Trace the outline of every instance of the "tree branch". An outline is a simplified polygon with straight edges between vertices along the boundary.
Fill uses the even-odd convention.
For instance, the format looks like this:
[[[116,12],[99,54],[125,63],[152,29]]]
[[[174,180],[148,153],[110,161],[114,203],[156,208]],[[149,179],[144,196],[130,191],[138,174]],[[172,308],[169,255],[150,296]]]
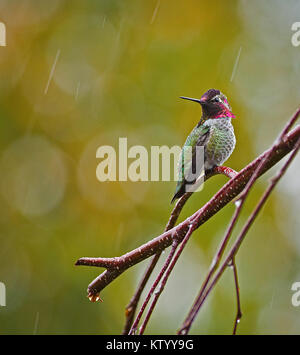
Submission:
[[[160,257],[161,253],[160,252],[156,254],[155,254],[147,268],[134,294],[129,303],[126,307],[125,312],[125,323],[124,328],[122,333],[123,335],[127,335],[130,331],[134,318],[137,306],[142,293]]]
[[[234,276],[234,280],[236,293],[237,305],[237,311],[235,319],[233,331],[233,335],[235,335],[237,330],[237,327],[239,323],[242,316],[241,306],[240,297],[240,292],[238,278],[237,268],[235,260],[235,257],[233,257],[229,266],[232,267]]]
[[[107,269],[93,281],[88,287],[88,295],[91,300],[95,300],[101,290],[104,288],[127,269],[151,256],[160,252],[172,244],[172,235],[177,235],[180,242],[188,232],[188,227],[191,221],[196,220],[196,229],[223,208],[231,201],[240,194],[256,169],[263,159],[268,155],[268,159],[259,175],[260,176],[272,167],[293,149],[300,135],[300,126],[298,126],[287,135],[285,140],[279,142],[275,151],[270,154],[270,149],[261,155],[249,164],[232,179],[222,187],[217,194],[199,210],[183,222],[141,246],[122,256],[114,258],[82,258],[77,261],[75,265],[81,265],[103,267]],[[299,116],[300,109],[296,112]],[[181,200],[176,203],[179,204]]]
[[[134,317],[139,300],[144,289],[160,257],[161,251],[153,257],[134,294],[129,303],[126,307],[125,312],[125,319],[126,317],[124,328],[122,334],[124,335],[129,333],[133,323]],[[164,230],[167,231],[174,227],[179,216],[185,204],[192,194],[192,192],[187,192],[178,200],[171,214],[168,222]],[[218,174],[222,174],[232,179],[237,174],[232,168],[222,166],[218,166],[206,172],[205,177],[206,182],[209,178]]]
[[[270,157],[272,156],[273,152],[277,151],[279,145],[283,142],[287,140],[287,134],[289,130],[298,118],[300,112],[299,108],[289,121],[273,145],[265,156],[258,165],[243,191],[239,196],[239,198],[236,202],[236,209],[222,243],[214,259],[213,260],[212,265],[206,278],[201,288],[198,296],[183,325],[178,334],[186,334],[188,333],[192,323],[196,316],[198,312],[200,307],[201,301],[204,296],[207,286],[216,270],[230,238],[234,227],[241,212],[243,205],[248,194],[253,185],[264,169],[267,164]],[[235,278],[237,292],[238,302],[238,313],[240,312],[239,295],[238,290],[237,277],[237,273],[235,261],[233,259],[228,262],[234,266]],[[237,314],[234,329],[234,334],[239,320],[239,314]]]
[[[261,209],[265,203],[278,182],[284,174],[290,164],[298,152],[300,147],[300,139],[299,139],[295,148],[295,149],[288,160],[283,167],[275,177],[271,179],[270,185],[263,195],[252,213],[248,219],[241,232],[237,238],[220,269],[216,275],[211,282],[208,288],[202,296],[199,292],[196,302],[178,333],[179,334],[187,334],[195,318],[204,302],[211,291],[225,271],[228,265],[231,261],[236,255],[249,229],[253,223]]]
[[[156,288],[161,278],[164,274],[168,267],[168,266],[172,259],[179,244],[179,242],[175,237],[172,244],[172,247],[168,257],[158,276],[154,282],[140,310],[136,319],[133,324],[129,333],[130,334],[135,334],[137,329],[138,324],[141,318],[143,313],[147,306],[153,293],[155,292],[156,296],[162,289],[162,287],[159,288],[158,292],[156,292]],[[152,308],[151,306],[150,311],[152,314]],[[142,328],[140,332],[143,332]],[[145,322],[143,325],[145,326]],[[147,324],[147,319],[146,322]]]

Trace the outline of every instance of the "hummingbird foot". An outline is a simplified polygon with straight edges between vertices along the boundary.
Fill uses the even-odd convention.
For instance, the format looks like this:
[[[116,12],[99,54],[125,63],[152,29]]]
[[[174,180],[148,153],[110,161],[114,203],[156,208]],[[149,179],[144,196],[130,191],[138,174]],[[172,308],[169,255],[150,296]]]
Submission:
[[[204,179],[205,181],[212,177],[212,176],[220,174],[224,175],[231,179],[235,177],[238,173],[236,171],[229,167],[223,166],[216,166],[206,171],[205,170],[205,174]],[[187,186],[183,184],[179,190],[175,193],[172,199],[171,204],[177,199],[179,199],[184,195],[187,193],[186,187]],[[202,175],[193,183],[193,187],[200,186],[203,182],[203,175]],[[189,197],[191,193],[192,192],[189,192]],[[196,190],[196,189],[197,188],[193,189]]]
[[[224,175],[231,179],[235,177],[237,174],[237,172],[231,168],[230,167],[222,166],[217,166],[212,169],[212,171],[213,175],[220,174]]]
[[[211,170],[210,173],[214,175],[217,174],[222,174],[230,178],[231,179],[235,177],[238,173],[234,170],[228,167],[222,166],[217,166]],[[240,199],[242,192],[231,201],[235,204],[237,204]]]

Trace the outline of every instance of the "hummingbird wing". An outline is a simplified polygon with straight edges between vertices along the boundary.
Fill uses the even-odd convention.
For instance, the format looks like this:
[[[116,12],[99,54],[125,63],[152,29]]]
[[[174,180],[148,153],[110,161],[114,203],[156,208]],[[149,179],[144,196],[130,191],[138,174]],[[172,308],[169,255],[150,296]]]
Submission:
[[[196,126],[191,133],[187,138],[182,150],[178,163],[178,180],[174,195],[172,199],[171,204],[176,199],[182,196],[186,192],[185,188],[187,184],[193,184],[196,180],[195,178],[193,182],[190,177],[195,175],[195,172],[193,175],[193,170],[195,170],[196,164],[196,146],[206,146],[210,136],[210,126],[200,125],[202,126]],[[201,170],[202,169],[198,169],[200,175]]]

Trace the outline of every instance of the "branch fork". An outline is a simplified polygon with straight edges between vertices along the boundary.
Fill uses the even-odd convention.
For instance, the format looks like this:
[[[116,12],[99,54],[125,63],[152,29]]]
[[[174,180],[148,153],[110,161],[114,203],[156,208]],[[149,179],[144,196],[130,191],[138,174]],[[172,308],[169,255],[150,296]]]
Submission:
[[[236,203],[236,209],[223,240],[214,258],[194,304],[178,334],[187,334],[204,301],[227,267],[231,267],[233,271],[237,301],[237,311],[234,325],[233,334],[236,334],[237,326],[242,316],[236,263],[235,257],[246,234],[269,195],[286,170],[299,149],[300,143],[300,126],[290,130],[300,113],[300,109],[298,109],[273,145],[265,152],[254,160],[238,173],[228,167],[217,167],[206,173],[205,180],[217,174],[227,175],[230,179],[207,203],[191,216],[176,226],[175,224],[182,209],[193,192],[187,192],[177,201],[166,227],[164,233],[139,247],[119,257],[111,258],[80,258],[75,265],[93,266],[107,268],[104,272],[94,279],[88,287],[88,296],[91,301],[101,300],[99,294],[106,286],[123,273],[127,269],[152,256],[152,260],[145,273],[134,295],[126,308],[126,321],[123,334],[136,334],[139,322],[152,296],[154,297],[142,325],[139,330],[139,334],[143,334],[158,299],[166,284],[168,278],[192,233],[204,223],[230,202],[237,198]],[[258,178],[278,162],[291,151],[293,152],[287,162],[276,177],[271,180],[271,184],[239,235],[220,268],[220,262],[246,198],[252,186]],[[134,316],[140,297],[153,270],[163,250],[170,246],[172,245],[171,251],[158,276],[152,286],[135,320]]]

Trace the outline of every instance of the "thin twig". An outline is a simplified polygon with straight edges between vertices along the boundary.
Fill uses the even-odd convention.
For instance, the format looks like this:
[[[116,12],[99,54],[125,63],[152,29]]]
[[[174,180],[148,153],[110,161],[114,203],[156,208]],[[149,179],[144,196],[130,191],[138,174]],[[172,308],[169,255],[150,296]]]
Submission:
[[[124,328],[122,333],[123,335],[128,334],[132,325],[137,306],[142,293],[161,255],[161,252],[158,252],[152,259],[146,270],[134,294],[129,303],[126,307],[125,312],[125,319],[126,317]],[[174,208],[171,213],[169,220],[164,230],[167,231],[174,227],[179,216],[185,204],[192,194],[192,192],[187,192],[176,203]],[[218,174],[222,174],[232,179],[237,173],[232,169],[228,167],[222,166],[218,166],[206,172],[205,181],[214,176]]]
[[[187,233],[190,222],[195,219],[197,228],[204,223],[236,197],[244,188],[259,164],[270,151],[267,151],[247,166],[232,179],[220,189],[220,191],[196,213],[177,226],[150,241],[138,248],[118,258],[82,258],[77,261],[76,265],[87,265],[103,267],[108,269],[100,275],[89,285],[88,294],[91,299],[95,300],[99,294],[99,292],[128,268],[165,249],[172,243],[172,234],[176,233],[180,241]],[[278,144],[277,149],[269,157],[268,161],[262,170],[260,175],[267,171],[293,149],[297,140],[300,136],[300,128],[298,125],[284,140]]]
[[[157,252],[159,253],[155,254],[147,268],[134,294],[129,303],[126,307],[125,312],[125,323],[124,328],[122,334],[124,335],[128,334],[132,326],[133,321],[137,306],[142,293],[156,265],[161,255],[161,252]],[[169,220],[165,228],[165,232],[173,228],[179,216],[182,209],[192,193],[186,193],[176,203],[174,208],[171,213]]]
[[[188,334],[191,324],[190,319],[194,319],[197,313],[198,306],[202,298],[206,288],[209,282],[216,270],[230,238],[234,227],[235,226],[242,209],[243,205],[250,190],[257,179],[260,175],[271,156],[278,148],[278,147],[285,139],[287,133],[297,119],[300,113],[300,107],[292,117],[286,125],[283,130],[280,134],[278,138],[268,152],[258,165],[243,191],[239,196],[239,198],[236,202],[236,208],[228,229],[226,233],[220,248],[214,258],[208,274],[192,307],[182,327],[178,333],[181,334]]]
[[[236,293],[237,307],[237,311],[235,319],[233,331],[233,335],[236,335],[237,327],[240,322],[242,315],[240,297],[240,291],[238,279],[237,266],[236,267],[235,257],[233,257],[229,266],[232,267],[234,276],[234,280]]]
[[[238,208],[235,209],[234,215],[232,220],[220,245],[212,261],[207,275],[203,283],[200,288],[199,295],[193,305],[189,314],[187,317],[188,320],[190,318],[192,314],[194,314],[197,308],[197,305],[205,290],[210,280],[214,274],[218,267],[225,250],[228,243],[234,226],[239,214],[239,209],[241,209],[243,205],[238,205]],[[179,334],[187,334],[185,333],[189,331],[186,326],[183,326],[181,330],[180,329]]]
[[[141,336],[144,332],[147,324],[152,314],[159,297],[161,294],[167,282],[169,276],[175,265],[185,246],[190,237],[195,229],[196,224],[192,223],[191,223],[187,232],[184,239],[183,240],[178,251],[172,261],[172,263],[170,260],[168,268],[165,273],[164,277],[159,288],[155,294],[154,300],[153,301],[148,312],[142,325],[140,329]]]
[[[209,285],[208,289],[204,292],[203,296],[198,298],[196,303],[194,307],[195,311],[190,312],[183,325],[177,334],[187,334],[195,318],[204,302],[209,294],[220,278],[223,274],[228,265],[231,261],[236,255],[249,229],[258,215],[262,207],[263,207],[269,196],[281,178],[284,174],[298,152],[300,147],[300,140],[299,138],[295,145],[295,149],[294,150],[287,161],[274,178],[272,178],[268,188],[265,192],[252,213],[245,224],[236,240],[220,268],[218,272]]]
[[[159,291],[155,293],[155,296],[153,301],[143,323],[140,329],[141,336],[144,332],[148,322],[152,314],[159,297],[163,290],[167,282],[168,278],[176,263],[184,248],[186,244],[193,232],[195,228],[196,224],[192,222],[191,223],[188,230],[178,251],[171,264],[168,268],[163,279],[159,288]],[[217,174],[222,174],[230,178],[236,177],[237,172],[230,168],[222,166],[218,166],[207,172],[205,179],[206,180],[213,176]],[[191,193],[186,193],[183,197],[188,194],[188,199],[192,193]]]
[[[140,320],[142,316],[144,311],[148,304],[153,293],[154,293],[157,286],[168,267],[171,261],[178,246],[179,242],[176,236],[173,240],[173,242],[172,247],[167,259],[164,264],[158,276],[152,285],[151,289],[148,293],[146,298],[136,318],[130,330],[129,335],[135,334]]]
[[[144,332],[148,322],[152,314],[159,297],[163,290],[167,282],[169,276],[175,265],[185,246],[192,234],[195,229],[196,225],[195,223],[191,221],[189,228],[185,236],[177,253],[171,263],[171,259],[169,262],[171,264],[168,268],[162,281],[158,292],[155,293],[155,296],[153,301],[142,325],[140,329],[140,334],[141,336]],[[219,174],[223,174],[228,177],[233,178],[237,173],[232,169],[227,167],[219,166],[221,167],[216,167],[207,173],[206,180],[210,177]],[[163,274],[159,277],[162,278]],[[189,197],[192,193],[189,193]]]
[[[126,307],[125,312],[125,319],[126,317],[125,323],[122,334],[126,336],[129,332],[131,328],[134,318],[137,306],[142,293],[160,257],[161,253],[156,253],[158,254],[155,254],[147,268],[134,294],[129,303]]]

